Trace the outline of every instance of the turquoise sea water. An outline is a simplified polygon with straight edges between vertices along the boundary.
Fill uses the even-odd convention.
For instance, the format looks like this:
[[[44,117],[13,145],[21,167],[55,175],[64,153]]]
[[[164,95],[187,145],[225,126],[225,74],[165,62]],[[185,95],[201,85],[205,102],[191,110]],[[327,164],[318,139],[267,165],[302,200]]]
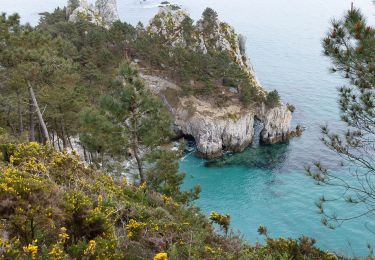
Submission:
[[[173,2],[182,4],[196,20],[206,6],[210,6],[217,10],[221,19],[232,24],[238,33],[244,34],[247,38],[247,50],[261,83],[269,90],[277,89],[285,102],[293,103],[297,108],[293,122],[302,124],[308,128],[303,136],[284,144],[269,146],[254,145],[241,154],[229,155],[213,164],[198,158],[192,154],[185,157],[180,164],[181,170],[188,173],[185,189],[200,183],[203,190],[197,204],[207,214],[214,210],[231,215],[233,228],[240,231],[243,236],[252,243],[263,239],[255,232],[260,224],[267,226],[271,236],[286,236],[297,237],[303,234],[316,238],[320,247],[349,255],[366,255],[368,251],[366,245],[371,242],[375,247],[375,216],[347,222],[335,230],[331,230],[321,225],[314,203],[322,194],[333,198],[341,193],[335,188],[326,189],[315,185],[304,173],[304,166],[315,160],[321,160],[333,170],[341,171],[337,158],[319,142],[319,125],[328,123],[333,130],[341,131],[342,127],[339,121],[336,88],[346,83],[340,79],[328,73],[329,61],[322,56],[321,40],[328,28],[330,18],[341,17],[344,11],[350,7],[350,1],[363,10],[373,26],[375,9],[370,0],[287,0],[283,1],[277,0],[177,0]],[[38,19],[37,13],[45,10],[50,11],[57,5],[64,5],[66,0],[0,0],[0,11],[13,12],[20,12],[24,20],[35,24]],[[139,21],[146,23],[158,9],[158,1],[118,0],[120,14],[122,19],[135,25]],[[355,214],[360,209],[337,202],[329,210],[343,214]]]

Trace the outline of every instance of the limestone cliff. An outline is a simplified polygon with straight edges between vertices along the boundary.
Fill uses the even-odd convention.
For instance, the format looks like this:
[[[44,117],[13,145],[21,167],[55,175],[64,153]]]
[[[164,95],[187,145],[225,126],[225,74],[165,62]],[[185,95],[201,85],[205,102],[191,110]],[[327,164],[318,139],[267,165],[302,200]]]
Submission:
[[[115,0],[97,0],[95,5],[96,9],[102,18],[104,23],[107,25],[109,25],[113,23],[115,21],[119,20],[119,17],[117,7],[117,1]]]
[[[116,0],[97,0],[95,6],[87,2],[87,0],[78,0],[73,6],[70,4],[67,9],[67,14],[70,22],[76,22],[81,19],[86,20],[92,23],[100,26],[107,27],[111,25],[115,21],[119,19]]]
[[[268,144],[274,143],[287,140],[291,137],[300,134],[299,130],[293,131],[290,130],[290,123],[292,118],[292,114],[287,106],[283,105],[270,109],[263,105],[257,108],[245,108],[239,103],[220,108],[216,107],[211,103],[192,96],[188,97],[179,97],[180,87],[169,81],[156,76],[142,75],[142,78],[154,93],[160,95],[174,117],[174,126],[176,131],[182,134],[193,136],[197,144],[197,150],[202,157],[211,158],[221,156],[225,150],[237,152],[243,151],[253,140],[254,130],[254,118],[260,119],[264,126],[261,135],[261,141]]]
[[[255,119],[259,119],[264,125],[260,138],[263,143],[271,144],[287,140],[293,136],[301,134],[301,127],[292,132],[291,128],[292,113],[287,105],[281,104],[272,108],[267,107],[264,103],[245,106],[229,93],[228,89],[222,87],[217,90],[228,96],[231,101],[223,106],[217,106],[212,100],[191,96],[180,95],[181,89],[171,82],[156,76],[142,75],[145,81],[155,93],[161,96],[173,115],[176,131],[186,135],[190,135],[195,138],[198,152],[204,157],[211,158],[220,156],[225,150],[239,152],[246,148],[253,140]],[[206,53],[212,50],[220,52],[228,52],[231,60],[243,68],[249,78],[260,92],[266,95],[266,91],[257,80],[254,71],[246,54],[244,38],[237,35],[231,26],[218,20],[217,15],[210,10],[203,14],[203,18],[194,25],[187,12],[176,6],[161,7],[158,14],[151,20],[147,30],[150,34],[154,34],[164,39],[164,43],[174,47],[179,46],[189,48],[193,51]]]

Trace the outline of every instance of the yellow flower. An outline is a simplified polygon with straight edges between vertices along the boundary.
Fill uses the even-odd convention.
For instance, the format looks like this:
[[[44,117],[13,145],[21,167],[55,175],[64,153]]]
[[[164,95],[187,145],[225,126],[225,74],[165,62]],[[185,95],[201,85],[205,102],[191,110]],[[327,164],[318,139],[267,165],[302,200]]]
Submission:
[[[154,256],[154,260],[167,260],[167,258],[168,260],[167,253],[162,252],[160,253],[159,253]]]
[[[30,243],[27,247],[23,247],[23,249],[26,253],[30,253],[31,254],[31,258],[32,260],[36,260],[37,259],[38,247],[38,246],[31,244]]]
[[[67,229],[64,227],[63,226],[60,230],[61,234],[60,232],[59,237],[62,243],[64,243],[69,239],[69,235],[67,233]]]
[[[96,242],[94,240],[90,240],[88,246],[84,252],[85,255],[94,255],[96,250]]]
[[[49,255],[51,255],[52,256],[54,260],[63,259],[63,255],[62,257],[63,252],[58,246],[54,246],[50,252],[49,251]]]
[[[131,239],[137,237],[140,233],[142,229],[146,226],[146,224],[141,222],[137,222],[136,220],[131,219],[127,225],[126,224],[126,229],[128,233],[127,236]]]
[[[144,182],[140,185],[139,189],[144,191],[145,190],[147,189],[147,184],[148,183]]]
[[[215,253],[215,249],[214,251],[210,246],[205,246],[205,251],[209,253],[214,254]]]

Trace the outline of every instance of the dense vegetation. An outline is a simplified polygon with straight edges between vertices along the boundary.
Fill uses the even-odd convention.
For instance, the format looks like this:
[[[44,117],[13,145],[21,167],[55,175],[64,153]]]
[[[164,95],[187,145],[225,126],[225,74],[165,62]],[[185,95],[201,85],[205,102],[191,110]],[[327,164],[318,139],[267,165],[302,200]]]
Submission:
[[[229,53],[212,50],[207,53],[193,52],[182,46],[171,47],[163,42],[163,38],[152,36],[140,25],[136,27],[117,21],[108,30],[83,20],[74,23],[67,22],[66,9],[58,9],[52,14],[45,14],[36,28],[21,24],[18,15],[0,16],[0,142],[1,146],[0,181],[0,254],[2,258],[51,259],[77,258],[98,259],[166,259],[167,255],[171,259],[335,259],[337,258],[314,248],[314,240],[304,237],[297,240],[269,238],[263,227],[259,232],[267,237],[265,245],[250,246],[230,231],[230,216],[214,212],[208,220],[191,202],[199,196],[199,187],[184,192],[180,187],[185,175],[178,172],[178,156],[163,147],[173,136],[170,129],[170,117],[159,98],[151,94],[140,78],[139,69],[131,60],[138,59],[141,67],[150,71],[165,74],[184,85],[185,94],[204,95],[215,93],[216,88],[222,85],[238,88],[243,102],[265,102],[270,108],[279,104],[278,92],[259,93],[244,70],[230,58]],[[129,160],[129,154],[135,158],[137,169],[135,183],[129,183],[120,173],[123,162]],[[217,13],[207,8],[201,21],[209,25]],[[78,141],[84,153],[81,158],[72,150]],[[190,19],[183,22],[186,33],[193,25]],[[223,232],[214,232],[213,224],[219,226]]]
[[[222,92],[215,89],[221,86],[227,86],[240,90],[240,98],[247,104],[252,100],[261,101],[265,98],[252,84],[251,79],[244,69],[230,58],[230,54],[213,49],[206,53],[191,51],[188,47],[167,45],[163,37],[149,33],[140,25],[136,27],[119,21],[115,22],[108,30],[83,20],[73,23],[67,21],[66,9],[56,9],[53,14],[45,13],[37,27],[33,28],[28,25],[21,25],[17,15],[10,16],[2,15],[0,21],[0,32],[3,42],[0,49],[0,62],[3,68],[0,72],[2,94],[0,98],[0,122],[7,132],[21,140],[44,142],[50,141],[61,150],[73,147],[78,138],[84,149],[86,160],[100,166],[113,167],[107,158],[124,157],[124,150],[131,150],[136,156],[141,146],[149,146],[155,148],[170,137],[170,133],[149,131],[130,136],[112,134],[118,130],[123,131],[125,126],[115,122],[115,117],[132,115],[127,110],[133,105],[128,102],[128,107],[109,108],[108,103],[118,101],[118,94],[122,91],[131,91],[140,87],[141,82],[134,64],[130,64],[129,60],[139,59],[143,70],[147,69],[149,73],[165,74],[177,81],[181,85],[185,95],[218,95],[216,103],[224,103],[228,99],[220,96]],[[140,110],[153,106],[154,115],[148,112],[149,118],[153,118],[156,111],[160,111],[160,102],[153,98],[146,100],[149,95],[147,89],[137,92],[137,100],[133,100]],[[207,24],[218,16],[212,9],[206,9],[201,22]],[[183,23],[186,41],[189,42],[188,35],[194,23],[187,17]],[[159,129],[166,129],[168,124],[167,115],[163,113]],[[110,109],[121,109],[122,115],[114,115]],[[150,137],[149,133],[159,134],[157,140]],[[148,140],[135,140],[141,136],[149,136]],[[122,86],[121,80],[127,81],[126,86]],[[276,101],[266,101],[273,106]],[[152,122],[146,122],[142,129],[147,129],[146,125]],[[132,74],[123,76],[123,72]],[[136,84],[131,84],[134,77]]]
[[[138,36],[133,46],[134,50],[133,55],[144,62],[144,66],[156,71],[167,73],[168,76],[183,86],[184,94],[192,94],[196,96],[214,96],[219,99],[224,99],[220,94],[222,91],[222,87],[231,87],[236,88],[239,92],[239,96],[243,104],[247,105],[264,102],[265,98],[263,91],[257,85],[253,76],[249,74],[249,69],[246,65],[245,42],[244,38],[239,36],[239,41],[233,29],[227,24],[218,20],[218,16],[216,12],[210,8],[205,9],[200,20],[195,23],[188,15],[178,7],[172,7],[178,9],[177,14],[171,13],[160,13],[155,16],[151,23],[151,27],[155,30],[161,30],[156,33],[150,32],[150,28],[143,28],[143,24],[137,27]],[[220,41],[219,37],[224,37],[229,43],[228,49],[223,49],[217,46]],[[180,16],[184,18],[181,24],[175,24],[173,15]],[[206,39],[204,51],[201,50],[202,38]],[[241,58],[235,57],[238,45]],[[168,24],[162,27],[163,22]]]
[[[77,155],[57,152],[53,148],[34,143],[3,146],[5,163],[0,168],[0,212],[1,216],[0,243],[0,255],[7,259],[64,259],[68,257],[80,259],[148,259],[168,259],[191,259],[302,259],[306,256],[310,259],[336,259],[334,255],[327,254],[313,247],[314,241],[307,238],[297,240],[268,238],[265,246],[251,246],[244,244],[240,238],[229,232],[229,217],[214,212],[211,217],[212,222],[220,225],[226,232],[222,235],[216,233],[206,217],[201,214],[197,208],[177,203],[182,193],[177,190],[172,190],[172,197],[154,191],[145,184],[137,187],[127,183],[126,179],[108,175],[83,164]]]

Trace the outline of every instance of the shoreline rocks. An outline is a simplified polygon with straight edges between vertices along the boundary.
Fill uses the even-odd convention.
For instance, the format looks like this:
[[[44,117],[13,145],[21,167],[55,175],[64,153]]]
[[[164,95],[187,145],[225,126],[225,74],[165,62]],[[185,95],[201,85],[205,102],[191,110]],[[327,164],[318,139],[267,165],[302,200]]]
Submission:
[[[192,96],[188,97],[178,97],[179,87],[173,83],[160,77],[142,74],[142,78],[153,93],[159,95],[162,99],[171,113],[174,119],[174,128],[177,133],[184,135],[193,137],[196,141],[197,155],[205,158],[212,159],[222,156],[225,151],[237,152],[241,152],[250,145],[254,137],[254,127],[255,119],[259,120],[263,123],[264,127],[260,135],[260,141],[264,144],[274,144],[280,142],[286,141],[296,136],[301,135],[304,129],[302,126],[297,126],[296,130],[291,130],[290,126],[292,118],[292,114],[287,105],[282,104],[274,108],[267,108],[264,104],[257,108],[245,108],[239,104],[234,104],[224,107],[216,107],[209,102]]]

